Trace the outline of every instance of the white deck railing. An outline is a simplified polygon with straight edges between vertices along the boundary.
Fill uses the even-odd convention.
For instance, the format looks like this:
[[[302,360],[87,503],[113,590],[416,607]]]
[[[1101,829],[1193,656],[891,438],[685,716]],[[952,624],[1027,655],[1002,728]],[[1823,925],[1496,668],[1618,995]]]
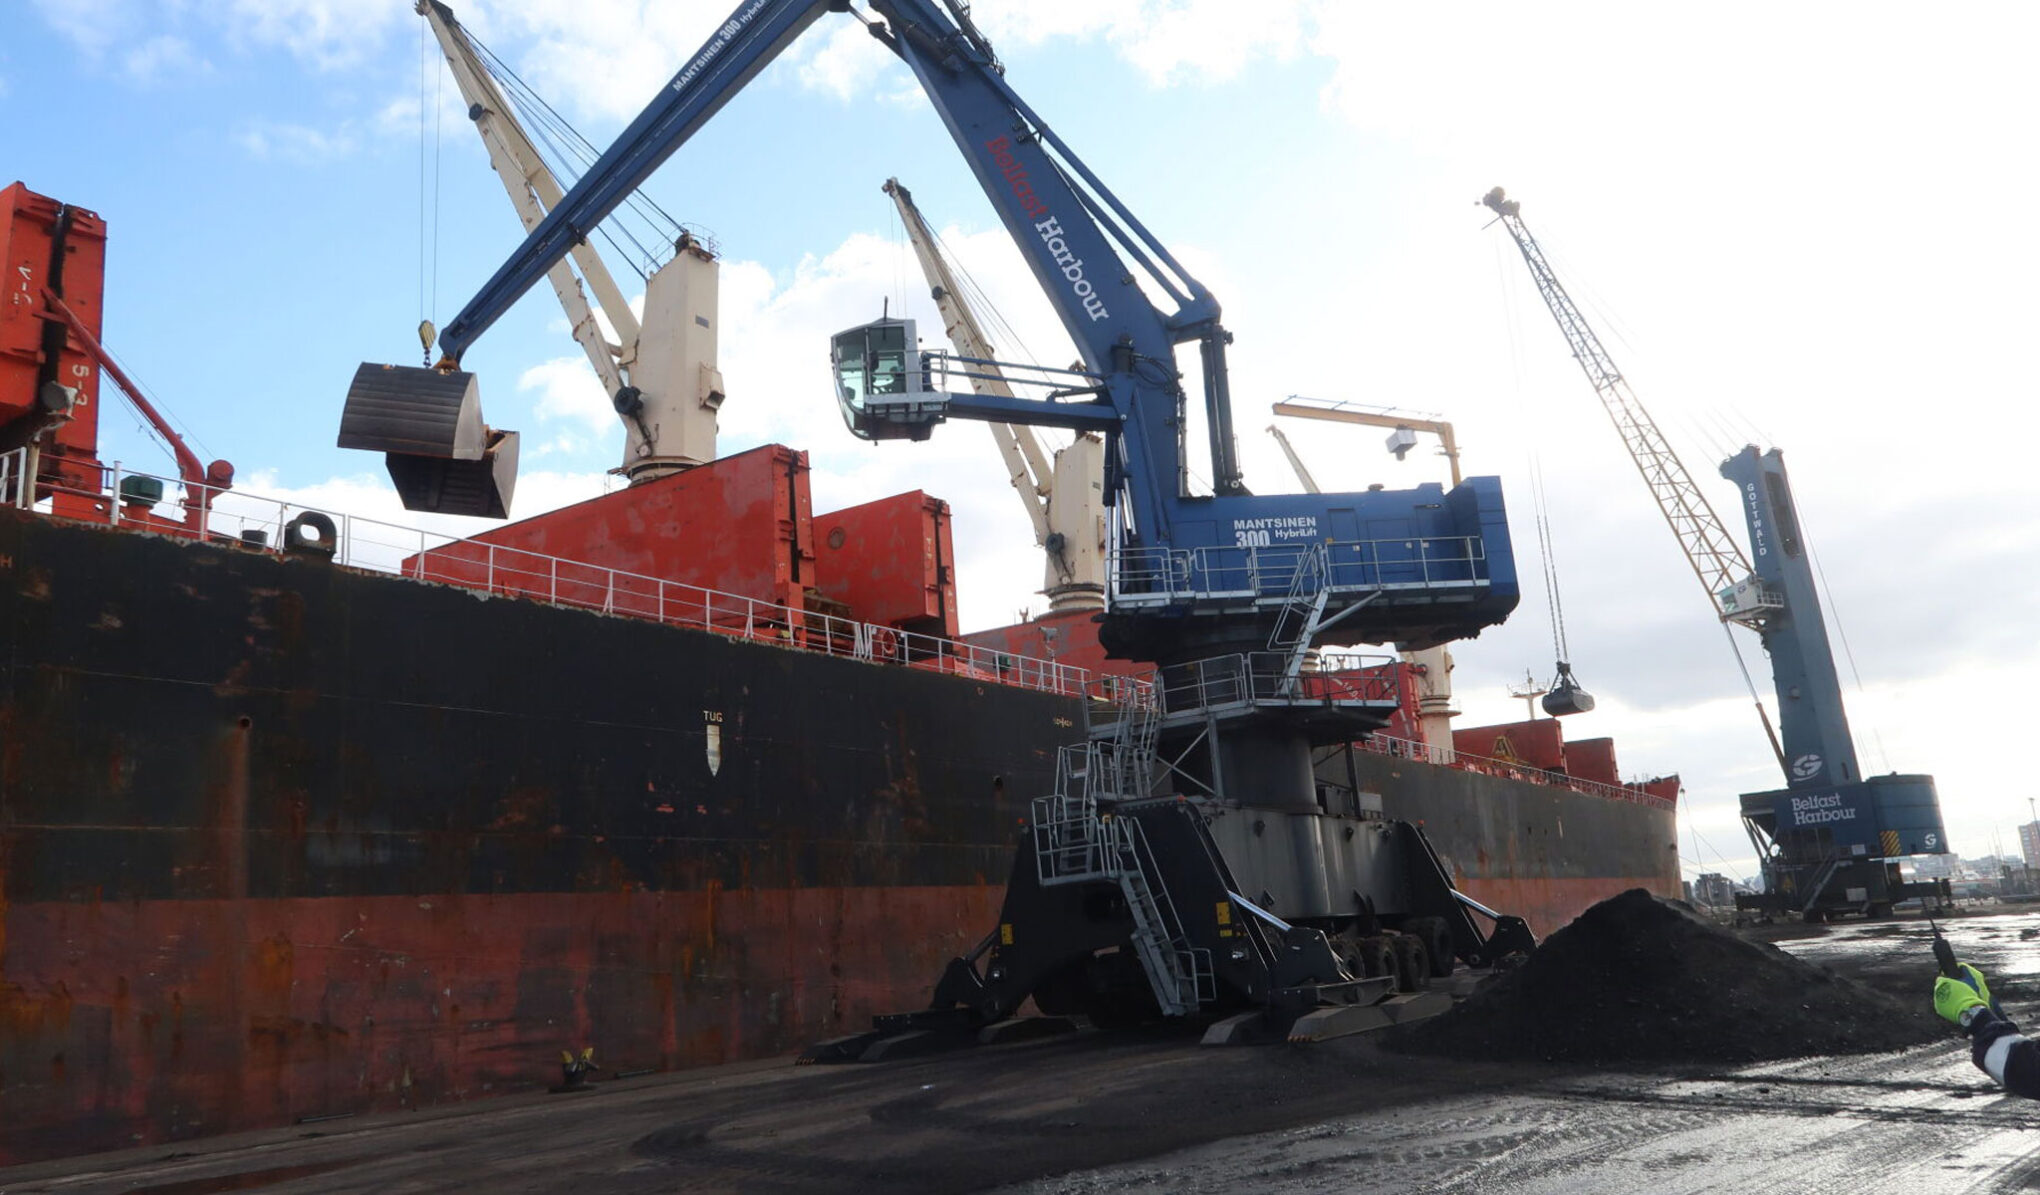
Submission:
[[[208,538],[254,551],[285,553],[287,530],[304,515],[330,519],[335,533],[327,549],[337,564],[563,607],[644,620],[861,661],[909,666],[1072,697],[1084,696],[1089,673],[1082,668],[688,584],[234,490],[192,486],[204,492]],[[194,537],[181,521],[193,494],[170,498],[186,488],[180,480],[123,469],[118,463],[105,467],[108,483],[101,493],[77,496],[105,504],[104,523]],[[108,499],[133,477],[159,481],[172,514],[157,515]],[[33,492],[18,483],[22,460],[0,453],[0,501],[9,504],[15,491]],[[1123,686],[1142,686],[1145,682],[1123,679]]]

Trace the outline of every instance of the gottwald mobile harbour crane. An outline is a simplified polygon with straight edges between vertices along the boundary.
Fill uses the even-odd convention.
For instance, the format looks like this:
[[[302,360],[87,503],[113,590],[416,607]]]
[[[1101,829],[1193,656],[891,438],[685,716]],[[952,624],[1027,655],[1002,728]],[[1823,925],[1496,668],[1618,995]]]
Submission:
[[[1908,856],[1949,852],[1933,777],[1894,774],[1864,778],[1859,768],[1812,568],[1780,451],[1747,446],[1721,464],[1722,475],[1737,486],[1751,550],[1744,554],[1560,283],[1520,215],[1520,205],[1497,186],[1481,199],[1513,237],[1540,291],[1676,536],[1718,619],[1754,630],[1770,658],[1779,712],[1776,729],[1764,715],[1764,727],[1786,779],[1786,788],[1740,795],[1741,818],[1760,859],[1765,892],[1738,895],[1738,909],[1769,916],[1794,914],[1815,922],[1846,913],[1888,917],[1895,902],[1913,898],[1938,902],[1949,898],[1947,881],[1904,882],[1898,861]]]
[[[1099,434],[1111,532],[1101,639],[1116,656],[1158,665],[1153,685],[1100,678],[1087,741],[1063,749],[1055,792],[1037,798],[1023,827],[997,927],[939,977],[930,1008],[880,1019],[871,1033],[811,1050],[812,1058],[883,1057],[999,1031],[1030,997],[1049,1018],[1080,1013],[1099,1025],[1159,1016],[1211,1022],[1207,1041],[1275,1034],[1308,1039],[1372,1027],[1438,1008],[1427,978],[1535,946],[1526,925],[1463,897],[1417,826],[1382,818],[1377,796],[1316,781],[1312,753],[1338,749],[1384,724],[1397,705],[1389,670],[1358,668],[1323,648],[1385,641],[1416,649],[1476,634],[1513,610],[1519,593],[1498,480],[1487,476],[1399,491],[1256,496],[1243,485],[1236,457],[1220,307],[1015,91],[960,0],[871,0],[869,16],[842,0],[745,0],[543,219],[441,334],[438,367],[364,366],[347,412],[410,430],[409,452],[450,461],[486,488],[500,477],[459,430],[480,425],[475,379],[458,368],[463,351],[750,80],[825,12],[851,12],[913,72],[1079,350],[1079,367],[1060,371],[997,363],[1012,393],[966,386],[993,363],[919,348],[912,321],[885,317],[833,336],[830,355],[844,419],[861,438],[922,439],[949,417]],[[1189,341],[1200,349],[1214,493],[1190,493],[1183,442],[1187,400],[1174,350]],[[1152,302],[1136,268],[1169,304]]]

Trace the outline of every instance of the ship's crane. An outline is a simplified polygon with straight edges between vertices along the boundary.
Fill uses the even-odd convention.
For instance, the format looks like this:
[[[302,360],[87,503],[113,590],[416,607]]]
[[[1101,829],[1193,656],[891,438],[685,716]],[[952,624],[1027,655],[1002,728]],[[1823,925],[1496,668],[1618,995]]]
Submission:
[[[1279,426],[1271,425],[1266,429],[1277,443],[1305,491],[1309,493],[1320,493],[1321,488],[1297,452],[1289,439]]]
[[[1037,544],[1046,553],[1044,590],[1053,611],[1103,609],[1105,593],[1105,515],[1103,497],[1103,437],[1095,432],[1079,432],[1070,444],[1049,455],[1031,427],[993,422],[987,424],[1032,524]],[[962,292],[933,234],[905,186],[890,178],[883,188],[893,199],[945,325],[946,334],[960,357],[986,362],[971,372],[970,383],[977,392],[1012,397],[1012,388],[997,365],[992,344]]]
[[[594,373],[626,429],[625,455],[617,470],[635,486],[716,458],[717,416],[725,395],[717,363],[719,269],[712,248],[683,230],[668,261],[647,276],[641,320],[593,245],[583,238],[547,268],[545,274]],[[416,10],[431,28],[498,177],[527,233],[562,201],[566,193],[464,27],[441,0],[418,0]],[[407,507],[448,513],[507,514],[507,499],[484,485],[447,484],[448,464],[414,442],[392,442],[393,425],[372,406],[352,402],[339,446],[389,451],[391,474]],[[485,451],[496,458],[515,451],[514,442],[493,435]],[[590,290],[617,339],[611,343],[587,296]],[[479,421],[478,401],[471,417]]]
[[[1419,827],[1370,814],[1361,794],[1317,779],[1312,750],[1344,748],[1387,722],[1399,705],[1363,668],[1319,668],[1318,644],[1396,642],[1418,648],[1477,633],[1513,610],[1519,594],[1498,479],[1485,476],[1398,491],[1258,496],[1246,491],[1237,462],[1219,305],[1017,93],[961,0],[869,0],[874,20],[843,0],[744,0],[441,333],[442,362],[432,369],[363,365],[376,406],[425,424],[471,408],[476,380],[458,369],[463,352],[801,32],[828,11],[850,11],[912,70],[1079,351],[1079,367],[1059,371],[920,350],[910,321],[882,318],[831,338],[839,405],[852,432],[870,439],[922,439],[950,416],[1102,434],[1112,529],[1101,640],[1119,657],[1160,664],[1160,681],[1104,706],[1086,744],[1063,750],[1055,792],[1036,799],[1008,881],[998,930],[943,974],[931,1008],[879,1027],[954,1029],[968,1037],[1032,999],[1044,1012],[1082,1011],[1100,1022],[1149,1015],[1251,1018],[1273,1031],[1311,1036],[1391,1022],[1382,1000],[1422,1000],[1414,989],[1456,957],[1485,960],[1532,943],[1527,927],[1460,897]],[[1174,352],[1186,342],[1200,350],[1213,493],[1191,493],[1186,483],[1185,396]],[[1006,388],[970,386],[996,366]],[[1485,934],[1470,909],[1496,919]]]
[[[1707,594],[1718,619],[1755,630],[1771,661],[1779,713],[1777,730],[1757,705],[1787,783],[1786,790],[1741,795],[1743,820],[1763,864],[1767,888],[1759,902],[1819,919],[1842,911],[1887,913],[1893,900],[1946,893],[1940,885],[1903,883],[1896,860],[1905,855],[1946,852],[1945,833],[1931,776],[1896,774],[1865,779],[1860,772],[1814,577],[1781,455],[1749,445],[1721,464],[1722,475],[1737,484],[1752,552],[1745,556],[1563,288],[1520,214],[1520,205],[1497,186],[1481,199],[1509,232],[1576,358],[1603,403]]]

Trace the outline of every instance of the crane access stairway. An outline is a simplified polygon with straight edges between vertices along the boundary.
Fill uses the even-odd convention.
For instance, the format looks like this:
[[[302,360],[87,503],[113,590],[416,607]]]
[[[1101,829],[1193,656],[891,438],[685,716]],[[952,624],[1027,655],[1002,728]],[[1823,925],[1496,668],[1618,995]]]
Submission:
[[[1087,737],[1060,750],[1055,791],[1034,800],[1023,828],[995,929],[944,969],[926,1009],[874,1017],[872,1031],[815,1044],[802,1055],[803,1062],[882,1061],[971,1044],[1005,1043],[1071,1029],[1079,1017],[1102,1029],[1159,1020],[1200,1026],[1207,1044],[1329,1038],[1433,1015],[1451,1004],[1427,977],[1450,976],[1455,960],[1482,967],[1536,945],[1526,925],[1458,894],[1448,869],[1414,823],[1266,803],[1267,793],[1233,793],[1197,779],[1198,767],[1169,759],[1171,718],[1193,727],[1267,716],[1268,710],[1351,704],[1376,717],[1393,689],[1353,696],[1315,691],[1321,661],[1312,656],[1290,671],[1287,653],[1270,653],[1260,670],[1223,660],[1201,662],[1202,685],[1178,691],[1122,677],[1098,677],[1086,698]],[[1293,861],[1323,851],[1317,894]],[[1040,1016],[1016,1015],[1030,999]],[[1495,923],[1483,931],[1475,912]]]
[[[1101,737],[1060,750],[1056,792],[1034,800],[1032,825],[1037,881],[1043,888],[1102,881],[1117,883],[1134,926],[1130,938],[1164,1016],[1186,1016],[1217,997],[1210,950],[1191,946],[1181,920],[1155,870],[1154,856],[1139,820],[1101,813],[1100,797],[1112,802],[1147,798],[1154,773],[1158,718],[1152,689],[1143,687]]]

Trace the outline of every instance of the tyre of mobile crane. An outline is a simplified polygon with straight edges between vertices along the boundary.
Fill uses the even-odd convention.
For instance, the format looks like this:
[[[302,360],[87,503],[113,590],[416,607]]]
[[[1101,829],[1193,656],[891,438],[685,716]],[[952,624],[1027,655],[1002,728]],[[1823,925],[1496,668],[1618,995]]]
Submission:
[[[1415,992],[1429,986],[1431,965],[1424,941],[1414,934],[1400,933],[1391,937],[1391,946],[1397,989],[1402,992]]]
[[[1405,922],[1404,931],[1422,940],[1428,955],[1430,978],[1445,978],[1452,974],[1455,963],[1455,953],[1450,928],[1443,917],[1417,917]]]

